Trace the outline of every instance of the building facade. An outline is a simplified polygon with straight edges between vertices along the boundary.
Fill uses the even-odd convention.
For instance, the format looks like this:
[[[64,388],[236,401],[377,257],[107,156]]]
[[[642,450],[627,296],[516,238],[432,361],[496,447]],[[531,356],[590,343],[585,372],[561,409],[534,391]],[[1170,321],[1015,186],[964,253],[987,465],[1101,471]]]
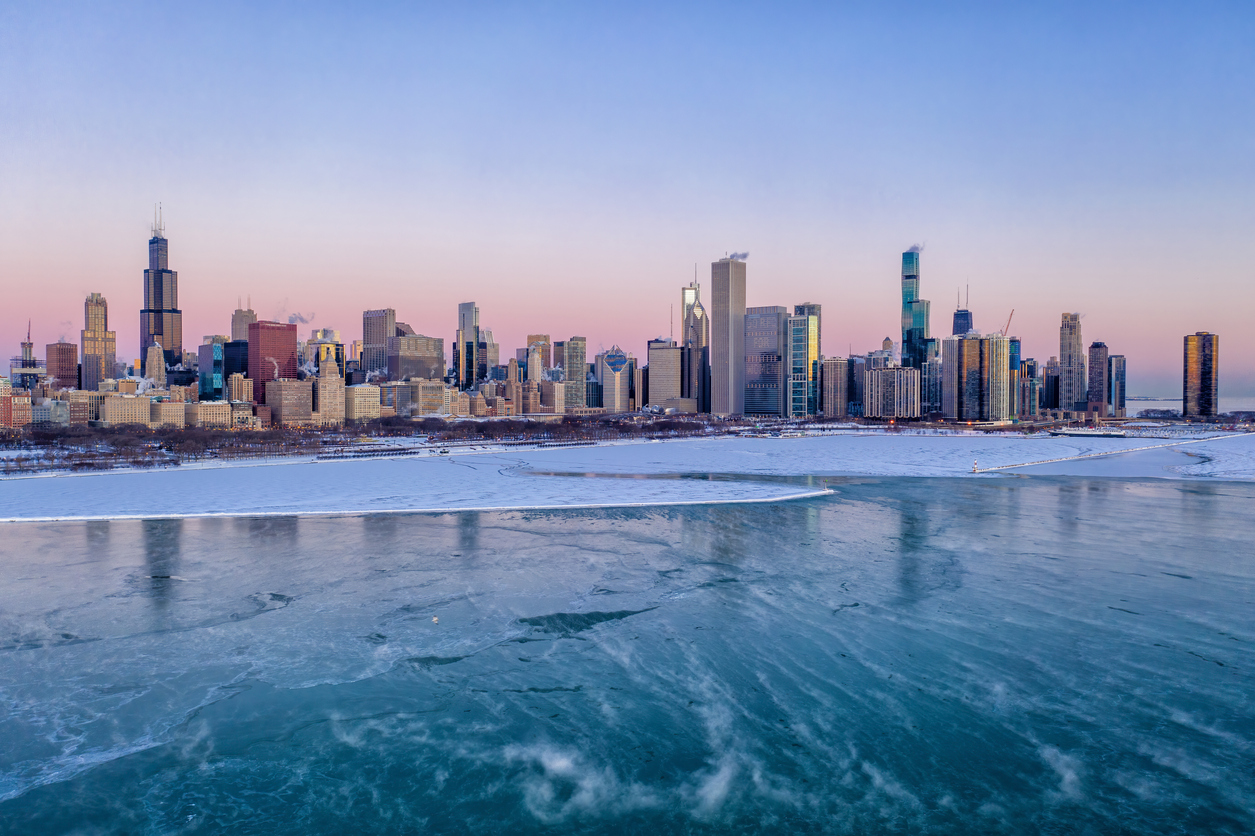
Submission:
[[[886,419],[907,419],[920,417],[920,370],[901,366],[884,367],[865,371],[866,378],[864,389],[864,413],[866,417]]]
[[[1086,370],[1086,357],[1082,341],[1080,313],[1063,313],[1060,330],[1059,379],[1059,409],[1071,411],[1084,411],[1087,405],[1088,385]]]
[[[396,316],[394,308],[380,309],[363,311],[363,331],[362,350],[359,369],[367,373],[373,372],[382,375],[387,374],[387,344],[389,338],[396,336]]]
[[[1109,378],[1109,350],[1104,342],[1092,342],[1088,351],[1088,380],[1086,400],[1086,411],[1096,413],[1101,417],[1107,417],[1111,414],[1108,408],[1110,383]]]
[[[97,391],[102,380],[115,377],[116,353],[116,333],[108,330],[108,308],[106,299],[100,293],[92,293],[87,296],[84,306],[84,328],[81,333],[82,364],[81,375],[81,388],[88,391]]]
[[[296,379],[298,371],[297,350],[297,325],[266,321],[259,321],[249,324],[248,353],[248,377],[253,383],[255,402],[269,405],[266,395],[266,388],[269,381],[280,379]]]
[[[824,358],[821,363],[821,405],[822,415],[827,418],[839,418],[848,416],[848,361],[844,358]]]
[[[700,299],[700,285],[694,280],[689,286],[682,288],[681,325],[680,345],[684,352],[685,374],[682,384],[682,397],[695,401],[697,412],[709,412],[710,382],[710,318]]]
[[[785,416],[787,409],[788,376],[787,361],[789,348],[788,309],[780,306],[759,306],[745,309],[744,318],[744,373],[745,387],[742,412],[747,415],[764,416]]]
[[[901,290],[902,296],[901,327],[902,334],[901,349],[901,365],[918,370],[936,354],[936,345],[930,334],[930,302],[920,298],[920,251],[914,247],[902,254]]]
[[[712,300],[710,320],[710,377],[711,381],[710,412],[720,415],[744,414],[745,410],[744,330],[746,287],[746,263],[739,258],[729,257],[712,263]]]
[[[155,377],[147,367],[148,348],[159,343],[162,349],[166,366],[181,364],[183,351],[182,319],[178,298],[178,277],[176,272],[169,269],[168,256],[168,241],[165,236],[163,223],[159,215],[155,220],[149,245],[149,268],[144,271],[143,307],[140,312],[140,356],[143,361],[142,376],[151,378]]]
[[[787,345],[788,349],[786,364],[787,381],[785,413],[788,417],[799,418],[819,414],[819,315],[796,315],[786,318]]]
[[[78,345],[63,341],[46,345],[46,354],[45,361],[49,383],[57,389],[79,389]]]
[[[1218,335],[1207,332],[1198,332],[1184,337],[1183,380],[1183,404],[1182,415],[1186,418],[1212,418],[1218,414],[1218,370],[1219,354]]]

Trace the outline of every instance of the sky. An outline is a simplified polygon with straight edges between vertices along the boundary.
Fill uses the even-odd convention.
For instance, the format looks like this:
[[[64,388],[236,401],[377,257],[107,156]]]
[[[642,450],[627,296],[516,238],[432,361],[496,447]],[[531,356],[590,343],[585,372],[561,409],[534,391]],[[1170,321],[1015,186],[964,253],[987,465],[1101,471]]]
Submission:
[[[532,333],[587,337],[591,351],[616,344],[641,357],[648,339],[669,333],[682,286],[697,276],[708,300],[710,261],[748,250],[747,305],[823,304],[823,352],[831,357],[877,349],[886,335],[900,340],[900,253],[922,244],[922,296],[932,300],[932,334],[948,335],[958,287],[968,286],[978,330],[1010,330],[1039,361],[1057,353],[1060,313],[1083,313],[1083,337],[1127,356],[1130,395],[1180,394],[1182,335],[1202,330],[1221,334],[1221,395],[1255,396],[1255,270],[1242,254],[1255,233],[1255,7],[1248,3],[767,3],[189,4],[11,2],[0,6],[0,349],[16,355],[29,318],[38,353],[62,336],[77,343],[86,293],[105,294],[121,360],[135,358],[153,205],[161,202],[189,348],[228,328],[241,296],[265,319],[293,316],[359,339],[363,309],[389,307],[419,332],[452,341],[458,302],[476,300],[506,358]]]

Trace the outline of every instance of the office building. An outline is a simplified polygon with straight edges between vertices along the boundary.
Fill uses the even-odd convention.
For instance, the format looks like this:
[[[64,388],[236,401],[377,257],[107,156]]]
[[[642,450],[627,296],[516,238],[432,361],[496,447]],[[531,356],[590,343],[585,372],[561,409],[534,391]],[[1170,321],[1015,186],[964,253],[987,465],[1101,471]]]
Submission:
[[[686,351],[672,339],[660,337],[647,342],[648,393],[646,406],[663,406],[669,401],[677,400],[683,397],[683,383],[687,369],[684,362]],[[642,388],[646,385],[642,377]]]
[[[1207,332],[1198,332],[1184,337],[1183,380],[1183,404],[1182,415],[1186,418],[1212,418],[1218,414],[1218,362],[1219,358],[1218,335]]]
[[[84,302],[84,327],[81,333],[82,364],[81,373],[81,389],[89,391],[96,391],[101,381],[115,376],[116,354],[116,332],[108,330],[108,308],[106,299],[100,293],[90,293]]]
[[[363,334],[361,356],[359,367],[362,372],[387,375],[387,342],[389,338],[397,336],[397,327],[395,310],[391,308],[363,311]]]
[[[786,319],[787,347],[786,372],[787,376],[785,414],[789,417],[798,418],[819,414],[819,315],[795,315]]]
[[[534,346],[539,347],[540,359],[543,369],[548,369],[553,368],[553,347],[550,339],[550,335],[544,334],[528,334],[526,340],[526,344],[529,350]]]
[[[1102,342],[1092,342],[1088,351],[1088,376],[1086,402],[1086,412],[1097,413],[1099,417],[1108,417],[1110,414],[1107,407],[1109,398],[1109,353],[1106,344]]]
[[[822,305],[817,303],[802,303],[794,306],[794,316],[812,316],[816,319],[817,327],[817,345],[822,357]]]
[[[141,376],[156,379],[157,375],[147,366],[150,355],[148,350],[151,346],[159,344],[163,352],[163,363],[168,366],[181,364],[183,354],[182,319],[178,298],[178,274],[168,268],[168,244],[161,215],[157,214],[152,229],[152,236],[149,242],[149,267],[144,272],[143,308],[140,313],[140,356],[143,362]]]
[[[848,413],[848,361],[844,358],[824,358],[820,365],[821,411],[823,416],[827,418],[845,417]]]
[[[596,382],[600,385],[601,405],[609,413],[622,413],[631,411],[630,399],[632,379],[634,368],[631,358],[615,344],[609,351],[596,355]]]
[[[223,345],[223,369],[224,377],[228,378],[233,374],[237,373],[247,376],[248,372],[248,342],[246,337],[244,340],[232,340]]]
[[[788,309],[780,306],[763,306],[745,309],[743,343],[745,352],[744,367],[745,392],[742,401],[742,412],[747,415],[764,416],[783,416],[787,414],[789,327]]]
[[[459,303],[458,312],[458,324],[453,352],[454,376],[454,384],[460,389],[465,390],[473,387],[478,377],[478,348],[480,340],[479,329],[479,310],[474,302]]]
[[[585,337],[574,336],[563,342],[563,359],[564,379],[566,387],[564,402],[567,412],[594,405],[587,400],[587,341]]]
[[[46,345],[46,371],[50,387],[57,389],[79,389],[78,350],[77,344],[66,342],[62,340],[55,343]]]
[[[1079,313],[1063,313],[1060,330],[1059,379],[1059,408],[1068,411],[1085,411],[1087,405],[1088,385],[1086,370],[1086,357],[1083,346]]]
[[[394,336],[387,340],[387,363],[388,379],[396,381],[414,379],[442,380],[445,373],[443,338],[435,338],[416,334],[411,336]]]
[[[359,384],[345,387],[345,423],[363,422],[380,418],[380,390],[378,386],[371,384]]]
[[[225,342],[219,338],[212,338],[212,341],[198,346],[198,372],[199,384],[198,389],[199,401],[215,401],[222,400],[226,393],[225,354]]]
[[[1106,402],[1108,415],[1118,418],[1126,418],[1126,359],[1124,355],[1110,355],[1108,359],[1107,394]]]
[[[248,337],[248,326],[258,320],[256,313],[251,307],[251,298],[249,308],[241,308],[237,299],[237,309],[233,312],[231,322],[231,341],[245,341]]]
[[[921,373],[919,369],[897,366],[867,370],[864,388],[864,416],[871,418],[893,419],[920,418],[920,387]]]
[[[685,355],[686,372],[682,384],[682,397],[695,401],[697,412],[709,412],[710,363],[710,323],[709,316],[700,299],[700,287],[695,279],[689,286],[682,288],[681,323],[680,345]]]
[[[734,255],[712,263],[712,299],[710,322],[710,343],[711,412],[718,415],[735,415],[745,413],[744,319],[745,315],[746,263]]]
[[[476,381],[490,379],[490,370],[500,364],[500,350],[499,345],[493,338],[492,330],[481,329],[477,346],[477,356]]]
[[[167,371],[163,346],[159,343],[153,343],[147,347],[145,356],[141,365],[147,372],[147,377],[155,388],[164,388],[167,383]]]
[[[270,408],[272,423],[279,426],[307,426],[312,424],[313,404],[313,380],[279,379],[267,381],[265,388],[265,405]]]
[[[919,369],[936,354],[936,343],[930,337],[930,302],[920,298],[920,251],[916,246],[902,254],[901,288],[902,296],[901,327],[902,336],[901,347],[901,365],[911,368]]]
[[[255,403],[270,405],[265,393],[268,382],[279,379],[296,379],[298,370],[297,353],[297,325],[265,321],[260,321],[249,324],[248,349],[248,377],[253,383]]]

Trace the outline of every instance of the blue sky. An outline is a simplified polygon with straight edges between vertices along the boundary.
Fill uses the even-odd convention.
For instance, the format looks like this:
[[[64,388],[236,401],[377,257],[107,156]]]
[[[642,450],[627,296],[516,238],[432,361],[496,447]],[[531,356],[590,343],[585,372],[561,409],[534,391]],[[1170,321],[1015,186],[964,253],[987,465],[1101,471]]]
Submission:
[[[1253,235],[1255,10],[1250,4],[683,4],[609,8],[600,4],[350,5],[82,5],[10,4],[0,11],[0,263],[6,293],[0,335],[11,352],[29,315],[40,343],[78,334],[86,292],[105,292],[123,356],[134,350],[151,204],[163,201],[189,344],[224,330],[238,295],[250,295],[261,316],[315,312],[315,324],[358,335],[361,309],[389,305],[421,332],[451,337],[457,301],[475,299],[506,353],[537,331],[643,352],[645,340],[664,332],[680,286],[728,251],[750,250],[749,304],[824,303],[825,354],[870,350],[898,329],[897,276],[902,249],[923,242],[923,293],[934,301],[933,333],[947,333],[955,287],[970,282],[978,329],[1000,329],[1011,309],[1028,355],[1054,355],[1061,311],[1085,312],[1084,334],[1128,355],[1131,392],[1171,392],[1179,386],[1181,335],[1201,329],[1222,333],[1222,387],[1232,394],[1254,394],[1251,269],[1239,253]]]

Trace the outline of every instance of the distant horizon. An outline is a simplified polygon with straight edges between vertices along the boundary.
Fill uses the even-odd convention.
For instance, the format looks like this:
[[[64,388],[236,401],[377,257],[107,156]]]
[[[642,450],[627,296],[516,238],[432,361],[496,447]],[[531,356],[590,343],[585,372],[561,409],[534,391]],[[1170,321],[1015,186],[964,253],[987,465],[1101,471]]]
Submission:
[[[731,252],[748,251],[747,305],[822,304],[824,354],[866,353],[900,333],[900,253],[922,246],[921,297],[932,302],[932,335],[950,332],[950,299],[969,285],[976,329],[997,332],[1014,309],[1011,331],[1040,363],[1057,354],[1060,313],[1081,311],[1084,344],[1098,340],[1128,358],[1129,392],[1149,395],[1180,391],[1182,337],[1202,330],[1221,335],[1220,395],[1255,397],[1255,335],[1246,326],[1255,268],[1236,257],[1255,226],[1255,160],[1247,147],[1254,132],[1255,16],[1244,4],[1111,6],[793,7],[789,13],[754,7],[644,5],[614,10],[559,2],[543,6],[308,8],[298,17],[282,6],[240,4],[188,9],[143,2],[74,10],[32,6],[0,11],[0,178],[0,270],[7,293],[0,321],[3,350],[14,355],[31,318],[35,345],[78,340],[86,294],[105,295],[121,359],[136,359],[149,218],[160,201],[180,286],[186,348],[227,330],[237,297],[251,297],[260,317],[360,336],[362,310],[391,307],[419,332],[452,341],[458,302],[475,301],[506,357],[531,333],[588,337],[590,354],[616,344],[641,358],[647,339],[668,335],[681,288],[697,277],[708,302],[710,263]],[[169,45],[157,70],[152,45]]]

